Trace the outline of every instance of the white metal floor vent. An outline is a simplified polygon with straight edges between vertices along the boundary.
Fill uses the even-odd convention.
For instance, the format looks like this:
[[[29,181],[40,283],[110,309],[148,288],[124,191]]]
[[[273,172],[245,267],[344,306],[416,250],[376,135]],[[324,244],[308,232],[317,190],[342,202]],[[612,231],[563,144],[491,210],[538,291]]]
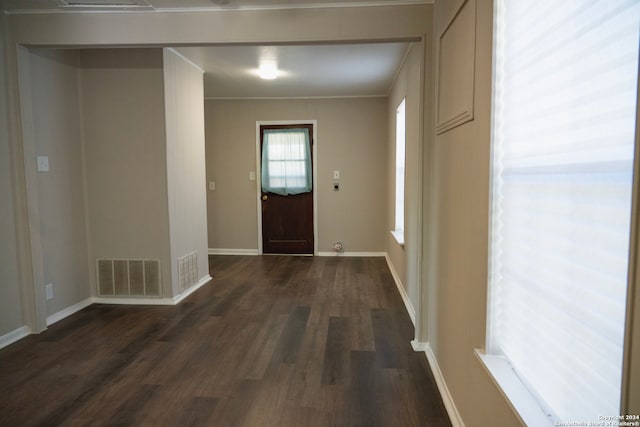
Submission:
[[[185,291],[198,282],[198,269],[197,250],[178,259],[179,290],[181,292]]]
[[[157,297],[161,296],[160,287],[160,260],[112,259],[97,259],[98,293],[101,296],[150,296]]]

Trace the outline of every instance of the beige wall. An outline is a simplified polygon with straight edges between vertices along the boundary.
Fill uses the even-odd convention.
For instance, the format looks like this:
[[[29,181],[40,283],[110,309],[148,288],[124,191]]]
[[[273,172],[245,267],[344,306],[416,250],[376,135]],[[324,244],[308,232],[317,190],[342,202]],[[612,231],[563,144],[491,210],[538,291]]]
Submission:
[[[5,16],[0,16],[0,237],[0,297],[0,337],[21,327],[26,323],[22,316],[20,288],[17,253],[15,208],[13,186],[9,125],[9,115],[8,94],[6,77],[5,43],[6,38],[5,27]]]
[[[110,49],[82,51],[82,99],[84,114],[84,130],[89,232],[90,238],[90,262],[94,270],[96,258],[160,259],[164,297],[172,294],[171,283],[165,130],[162,49]]]
[[[34,139],[37,156],[48,156],[50,171],[37,173],[37,185],[44,284],[53,284],[53,299],[46,302],[46,315],[50,316],[90,297],[85,211],[85,202],[82,153],[81,117],[80,108],[78,56],[75,51],[30,50],[30,60]]]
[[[267,100],[210,100],[206,101],[207,180],[216,182],[216,190],[208,191],[209,247],[216,249],[258,249],[256,181],[249,181],[249,171],[256,171],[256,121],[317,120],[317,148],[318,244],[318,252],[330,252],[333,242],[343,241],[347,252],[384,252],[386,235],[386,141],[386,98],[353,99]],[[333,192],[333,170],[340,170],[340,192]]]
[[[433,168],[431,242],[430,258],[424,260],[423,268],[432,271],[429,307],[429,340],[449,390],[466,426],[514,426],[520,424],[509,405],[498,390],[474,354],[474,349],[485,347],[487,286],[489,185],[492,40],[492,0],[477,0],[477,26],[475,34],[475,57],[470,58],[475,64],[475,91],[471,94],[474,101],[474,119],[435,137],[431,164]],[[437,2],[435,10],[435,38],[443,32],[463,1]],[[444,55],[454,55],[454,62],[462,63],[459,50],[440,52]],[[461,85],[454,84],[451,96],[464,98],[467,94],[457,90]],[[436,85],[436,93],[443,89],[440,77]],[[447,103],[457,105],[458,99],[448,99]],[[436,48],[436,59],[440,53]]]
[[[208,256],[207,233],[205,157],[203,73],[170,49],[163,49],[166,132],[168,203],[169,214],[173,296],[184,290],[179,288],[178,259],[194,251],[198,252],[198,280],[208,276]]]
[[[431,20],[432,5],[419,4],[406,6],[350,7],[245,11],[229,10],[222,12],[192,12],[170,13],[165,12],[105,13],[88,14],[82,13],[54,13],[46,15],[10,15],[10,28],[18,43],[35,46],[56,46],[165,45],[210,43],[301,42],[405,39],[410,38],[420,38],[431,29],[425,23]]]
[[[386,207],[387,213],[386,236],[386,251],[407,293],[414,309],[417,307],[418,283],[416,275],[415,256],[408,256],[416,253],[420,244],[419,223],[419,216],[421,167],[420,163],[421,127],[422,80],[421,78],[423,55],[421,43],[413,43],[397,76],[388,99],[387,110],[388,129],[387,144],[387,200]],[[405,101],[405,234],[405,245],[401,246],[389,232],[395,228],[395,165],[396,109],[404,97]]]
[[[206,211],[202,73],[178,57],[168,57],[164,68],[162,49],[130,50],[66,50],[32,49],[27,51],[23,69],[30,71],[23,84],[26,99],[22,110],[28,112],[32,124],[26,127],[33,145],[33,155],[48,156],[51,170],[47,173],[32,173],[35,198],[31,205],[37,225],[32,236],[32,254],[42,277],[37,292],[43,292],[45,283],[53,283],[54,299],[45,303],[44,315],[50,316],[86,299],[95,293],[95,258],[131,258],[160,259],[162,264],[163,294],[168,297],[178,295],[177,258],[196,250],[199,256],[198,280],[207,276]],[[169,241],[174,251],[173,258],[169,257]],[[171,204],[167,198],[168,188],[172,193]],[[171,158],[167,160],[166,150],[171,150]]]

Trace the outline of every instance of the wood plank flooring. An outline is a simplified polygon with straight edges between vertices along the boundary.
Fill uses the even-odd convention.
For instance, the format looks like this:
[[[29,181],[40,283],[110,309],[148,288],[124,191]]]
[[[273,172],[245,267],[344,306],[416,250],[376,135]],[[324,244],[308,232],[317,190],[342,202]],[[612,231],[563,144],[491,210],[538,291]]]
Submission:
[[[424,355],[412,351],[410,344],[413,334],[412,325],[383,258],[251,256],[212,256],[209,263],[213,280],[175,307],[93,305],[51,326],[45,333],[28,337],[0,351],[0,426],[110,425],[199,426],[451,426]]]

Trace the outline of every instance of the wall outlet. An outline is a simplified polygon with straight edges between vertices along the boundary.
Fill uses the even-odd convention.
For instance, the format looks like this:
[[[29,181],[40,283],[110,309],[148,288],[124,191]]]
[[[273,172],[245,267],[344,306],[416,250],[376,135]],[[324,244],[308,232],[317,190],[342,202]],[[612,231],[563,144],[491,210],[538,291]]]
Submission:
[[[256,175],[255,171],[250,171],[249,174],[249,180],[251,181],[255,181],[256,179]]]
[[[47,284],[45,288],[46,294],[46,300],[52,300],[53,298],[53,284],[49,283],[51,284]]]
[[[210,182],[209,183],[209,189],[210,191],[214,191],[216,186],[215,184],[216,183],[212,181]]]

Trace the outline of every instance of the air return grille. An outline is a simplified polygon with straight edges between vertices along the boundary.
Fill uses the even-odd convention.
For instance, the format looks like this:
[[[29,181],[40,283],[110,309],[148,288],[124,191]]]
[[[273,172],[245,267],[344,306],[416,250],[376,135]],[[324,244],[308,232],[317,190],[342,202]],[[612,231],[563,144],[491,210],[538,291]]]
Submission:
[[[57,0],[58,7],[63,9],[70,8],[77,8],[81,9],[83,8],[96,10],[105,9],[152,9],[152,7],[147,0]]]
[[[185,291],[198,282],[198,273],[197,250],[178,259],[179,291],[181,292]]]
[[[160,260],[111,259],[97,259],[98,293],[101,296],[135,296],[146,297],[151,296],[156,297],[160,297]]]

